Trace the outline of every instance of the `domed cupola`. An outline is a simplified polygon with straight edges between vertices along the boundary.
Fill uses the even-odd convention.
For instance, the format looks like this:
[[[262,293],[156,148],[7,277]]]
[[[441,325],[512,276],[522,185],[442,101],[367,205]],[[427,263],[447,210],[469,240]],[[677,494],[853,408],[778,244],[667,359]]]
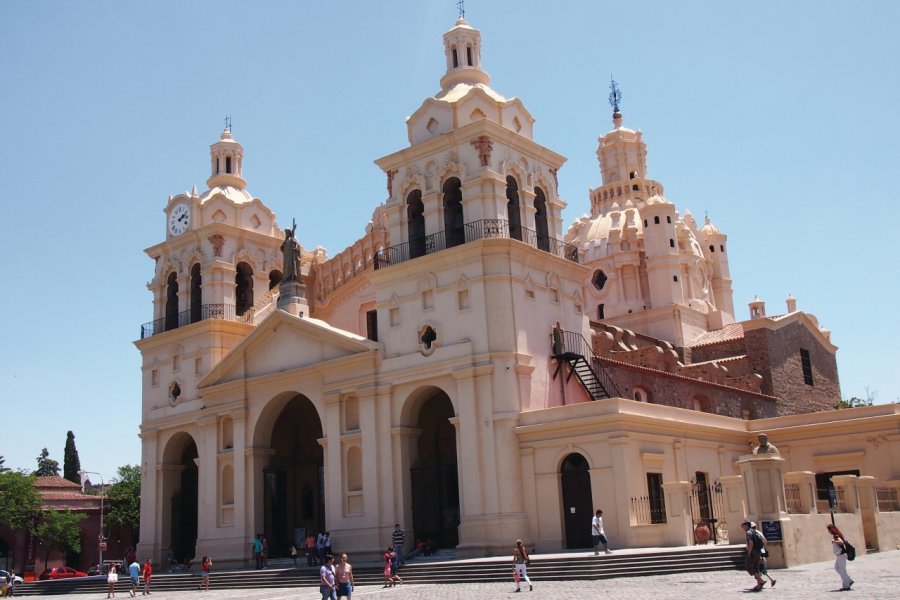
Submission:
[[[486,86],[490,84],[490,75],[481,68],[481,39],[480,32],[469,25],[461,15],[454,27],[443,36],[444,41],[447,70],[440,82],[441,87],[445,91],[460,83],[473,85],[481,84]]]
[[[223,130],[219,140],[210,146],[211,154],[211,175],[206,184],[211,188],[222,187],[232,187],[242,191],[245,187],[246,183],[242,176],[242,169],[243,149],[242,145],[233,139],[230,124]]]

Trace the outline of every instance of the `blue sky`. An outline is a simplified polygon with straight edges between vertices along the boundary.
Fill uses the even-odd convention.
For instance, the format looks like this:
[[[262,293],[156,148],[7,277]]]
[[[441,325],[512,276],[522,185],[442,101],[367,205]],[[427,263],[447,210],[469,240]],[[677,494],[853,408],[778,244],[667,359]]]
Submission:
[[[305,247],[325,246],[331,256],[361,236],[375,206],[385,199],[385,177],[371,161],[408,145],[404,119],[437,90],[444,67],[442,35],[457,18],[455,1],[312,2],[266,1],[51,2],[43,0],[0,0],[0,173],[4,187],[0,204],[0,243],[8,286],[0,296],[0,397],[3,427],[0,450],[8,466],[32,469],[42,446],[61,462],[67,429],[74,430],[83,468],[113,477],[117,466],[140,461],[140,356],[132,343],[153,313],[147,284],[154,267],[142,250],[165,239],[164,207],[169,195],[206,185],[209,144],[219,138],[225,114],[232,116],[234,136],[245,146],[244,172],[250,191],[275,211],[282,226],[297,218],[299,239]],[[596,157],[597,137],[611,128],[607,95],[611,73],[622,85],[625,126],[642,129],[648,146],[648,175],[665,184],[667,198],[701,218],[706,212],[728,236],[738,318],[755,294],[766,301],[769,314],[782,313],[789,292],[833,334],[844,397],[865,396],[867,385],[883,403],[900,399],[896,344],[899,253],[895,244],[900,218],[894,181],[899,167],[900,2],[654,2],[469,0],[467,21],[483,33],[483,63],[498,93],[521,98],[536,119],[535,140],[569,159],[559,174],[560,193],[568,201],[564,227],[589,210],[588,189],[601,183]]]

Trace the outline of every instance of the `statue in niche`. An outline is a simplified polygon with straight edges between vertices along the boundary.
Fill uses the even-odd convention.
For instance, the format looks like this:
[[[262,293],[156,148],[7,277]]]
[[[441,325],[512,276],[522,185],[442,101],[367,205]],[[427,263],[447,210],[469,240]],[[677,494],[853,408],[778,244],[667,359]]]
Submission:
[[[295,237],[296,226],[296,222],[294,219],[292,229],[285,228],[285,239],[280,248],[283,253],[283,283],[294,282],[303,283],[301,271],[300,257],[301,253],[300,246]]]
[[[775,445],[769,443],[767,434],[762,433],[758,435],[759,445],[753,449],[753,454],[772,454],[780,457],[780,453]]]

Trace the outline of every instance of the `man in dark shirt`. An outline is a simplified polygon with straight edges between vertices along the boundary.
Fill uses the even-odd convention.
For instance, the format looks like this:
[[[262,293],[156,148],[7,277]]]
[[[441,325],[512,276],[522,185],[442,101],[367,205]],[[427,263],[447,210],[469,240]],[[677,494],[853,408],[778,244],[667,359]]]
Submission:
[[[392,540],[395,551],[398,557],[399,564],[401,565],[405,564],[405,554],[404,550],[405,538],[405,534],[403,530],[401,530],[399,523],[396,523],[394,532],[392,534]]]

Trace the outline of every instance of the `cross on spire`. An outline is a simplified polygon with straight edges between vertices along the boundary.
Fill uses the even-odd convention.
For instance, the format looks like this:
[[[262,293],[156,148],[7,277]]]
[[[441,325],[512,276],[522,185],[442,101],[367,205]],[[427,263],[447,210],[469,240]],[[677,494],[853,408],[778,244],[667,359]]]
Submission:
[[[231,122],[231,117],[227,115],[226,114],[224,121],[225,125],[225,129],[230,132],[231,132],[232,127]]]
[[[458,0],[457,2],[457,6],[459,13],[459,18],[464,19],[465,17],[465,13],[464,0]]]
[[[615,114],[619,112],[619,107],[622,97],[621,91],[618,87],[617,82],[613,79],[611,74],[611,82],[610,87],[609,102],[613,109]]]

